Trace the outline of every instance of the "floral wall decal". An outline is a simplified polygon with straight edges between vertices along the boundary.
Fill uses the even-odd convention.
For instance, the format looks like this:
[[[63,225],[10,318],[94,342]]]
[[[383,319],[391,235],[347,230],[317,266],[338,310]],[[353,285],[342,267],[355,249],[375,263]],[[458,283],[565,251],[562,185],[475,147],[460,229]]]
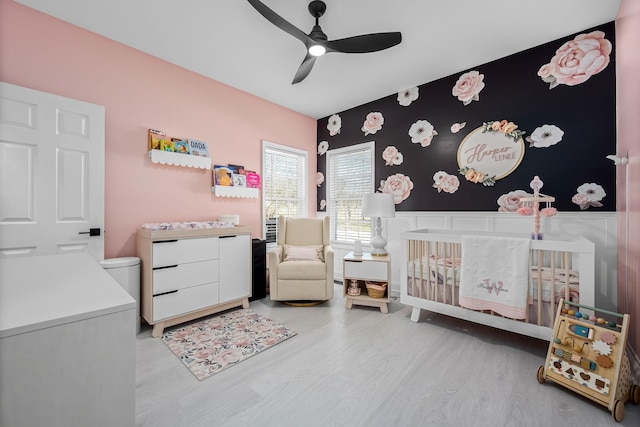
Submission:
[[[444,171],[439,171],[434,174],[433,179],[434,181],[433,188],[435,188],[440,192],[445,192],[451,194],[455,193],[459,189],[460,182],[457,176],[449,174]]]
[[[382,129],[382,125],[384,124],[384,119],[383,115],[379,112],[370,112],[367,116],[361,129],[364,133],[365,136],[370,134],[374,134],[378,131]]]
[[[521,204],[520,199],[522,198],[533,197],[533,195],[523,190],[515,190],[501,195],[497,200],[497,204],[499,205],[498,212],[516,212],[520,205]]]
[[[610,55],[612,51],[612,43],[605,38],[604,31],[593,31],[587,34],[580,34],[570,41],[564,43],[556,52],[548,64],[543,65],[537,73],[543,81],[550,84],[549,89],[553,89],[560,84],[572,86],[586,82],[592,75],[599,73],[606,68],[610,61]]]
[[[585,210],[591,207],[601,207],[604,205],[600,202],[606,195],[605,191],[600,185],[593,183],[584,183],[577,188],[577,193],[572,198],[572,202],[580,207],[581,210]]]
[[[499,120],[501,121],[485,122],[483,124],[483,132],[500,132],[511,138],[516,142],[521,139],[526,132],[518,129],[518,126],[512,122],[505,120]]]
[[[564,133],[561,129],[554,125],[548,125],[546,124],[542,126],[535,129],[530,136],[525,139],[530,143],[530,147],[540,148],[544,148],[549,147],[556,144],[562,140]]]
[[[340,133],[341,127],[341,117],[337,114],[333,114],[335,115],[330,116],[328,120],[327,128],[329,131],[330,136],[334,136]]]
[[[419,97],[419,91],[418,87],[413,87],[399,92],[397,97],[398,103],[402,106],[408,106]]]
[[[451,133],[457,133],[466,126],[466,122],[461,122],[463,123],[455,123],[450,126]]]
[[[320,187],[324,181],[324,174],[321,172],[317,172],[316,177],[316,183],[318,187]]]
[[[317,152],[320,156],[324,155],[328,151],[329,145],[328,141],[324,140],[326,141],[321,141],[318,145]]]
[[[394,146],[389,146],[385,148],[382,154],[382,157],[385,161],[385,165],[389,166],[394,165],[401,165],[403,161],[403,157],[402,153],[398,151],[398,149]]]
[[[400,203],[408,198],[414,185],[410,178],[403,174],[399,173],[390,176],[380,182],[380,186],[378,190],[384,193],[392,194],[396,205]]]
[[[408,134],[411,138],[412,143],[420,143],[423,148],[430,145],[433,137],[438,134],[431,123],[425,120],[419,120],[412,124],[409,130]]]
[[[322,199],[320,202],[320,210],[325,210],[326,208],[326,200]]]
[[[327,176],[327,154],[329,150],[370,142],[374,144],[373,183],[394,184],[406,198],[396,205],[396,211],[495,211],[515,213],[520,189],[526,189],[533,175],[544,175],[546,184],[556,199],[555,206],[559,211],[584,211],[581,207],[611,212],[616,210],[616,176],[606,156],[616,150],[616,133],[615,22],[610,22],[483,64],[405,90],[393,91],[387,96],[320,119],[317,128],[317,170]],[[576,63],[596,65],[591,71],[599,70],[607,62],[608,42],[612,44],[608,59],[611,64],[592,74],[586,83],[551,92],[534,71],[558,54],[557,63],[569,64],[570,51],[574,53]],[[384,120],[382,128],[365,136],[366,129],[375,127],[362,123],[368,115],[378,112]],[[596,188],[586,195],[575,190],[584,183],[597,183],[607,195],[602,200]],[[328,201],[327,185],[317,187],[317,211],[322,200]],[[578,56],[580,52],[602,56],[602,62]],[[396,173],[409,178],[415,187],[397,178]],[[570,85],[562,79],[560,85]]]
[[[478,71],[470,71],[460,76],[452,90],[452,95],[456,97],[460,101],[462,101],[465,106],[470,104],[473,101],[479,101],[479,94],[485,86],[484,79],[484,74],[480,74]]]

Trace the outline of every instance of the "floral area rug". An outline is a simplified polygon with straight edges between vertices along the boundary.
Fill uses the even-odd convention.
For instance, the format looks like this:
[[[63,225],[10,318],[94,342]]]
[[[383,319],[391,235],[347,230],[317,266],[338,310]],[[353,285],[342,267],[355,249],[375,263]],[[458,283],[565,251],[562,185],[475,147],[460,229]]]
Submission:
[[[163,333],[162,340],[171,350],[190,370],[199,380],[203,380],[271,347],[297,334],[297,333],[274,321],[247,309],[241,309],[177,329]]]

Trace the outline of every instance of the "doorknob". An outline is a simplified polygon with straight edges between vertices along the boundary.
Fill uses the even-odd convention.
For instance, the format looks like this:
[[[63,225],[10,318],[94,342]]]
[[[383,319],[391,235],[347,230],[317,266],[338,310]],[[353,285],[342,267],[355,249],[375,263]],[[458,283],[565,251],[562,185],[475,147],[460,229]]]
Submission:
[[[80,232],[77,234],[88,234],[91,236],[100,236],[100,228],[90,228],[90,231]]]

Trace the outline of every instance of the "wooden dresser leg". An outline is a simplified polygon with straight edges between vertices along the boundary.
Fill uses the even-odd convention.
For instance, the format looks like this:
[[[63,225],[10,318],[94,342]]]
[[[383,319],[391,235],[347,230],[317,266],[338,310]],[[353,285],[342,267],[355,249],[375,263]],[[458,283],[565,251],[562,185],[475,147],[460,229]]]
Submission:
[[[152,333],[152,337],[160,337],[163,333],[164,327],[164,323],[157,323],[153,325]]]
[[[248,309],[249,307],[249,302],[248,298],[246,298],[242,300],[242,306],[244,309]]]
[[[388,304],[386,303],[384,303],[380,305],[380,309],[381,313],[387,314],[388,312]]]

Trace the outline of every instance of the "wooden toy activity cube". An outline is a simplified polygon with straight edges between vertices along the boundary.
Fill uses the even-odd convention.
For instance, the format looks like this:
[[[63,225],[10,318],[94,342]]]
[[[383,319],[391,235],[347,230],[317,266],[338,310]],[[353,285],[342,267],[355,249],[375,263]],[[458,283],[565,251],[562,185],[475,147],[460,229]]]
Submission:
[[[632,383],[630,365],[625,349],[630,318],[628,314],[621,314],[561,300],[558,305],[558,311],[553,329],[554,335],[551,341],[544,366],[540,366],[537,372],[537,379],[542,384],[548,379],[608,408],[615,420],[620,423],[624,417],[624,403],[629,400],[636,404],[640,403],[640,387]],[[605,319],[600,315],[607,315],[609,320]]]

